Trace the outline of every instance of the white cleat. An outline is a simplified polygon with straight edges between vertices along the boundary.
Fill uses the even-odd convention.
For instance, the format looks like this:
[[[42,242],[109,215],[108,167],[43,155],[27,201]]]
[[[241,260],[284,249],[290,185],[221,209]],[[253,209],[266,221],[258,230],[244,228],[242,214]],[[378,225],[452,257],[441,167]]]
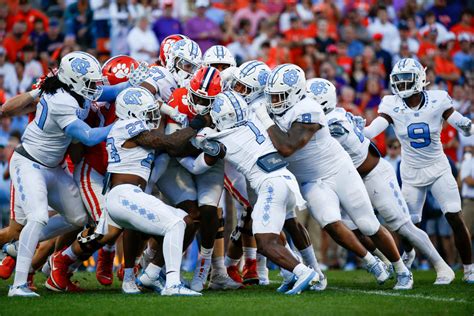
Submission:
[[[450,268],[448,266],[448,269],[443,270],[437,273],[437,277],[434,283],[434,285],[448,285],[455,279],[455,275],[454,271]]]
[[[292,272],[290,276],[284,277],[284,279],[281,285],[277,288],[277,292],[281,293],[285,293],[291,289],[293,287],[297,280],[296,276],[295,276]]]
[[[287,295],[297,295],[301,293],[303,291],[315,285],[319,280],[319,276],[317,272],[312,269],[308,269],[302,276],[298,278],[292,289],[284,293]]]
[[[159,276],[157,279],[153,279],[149,277],[147,273],[144,270],[136,280],[137,285],[140,287],[146,288],[154,291],[160,294],[164,287],[163,282],[162,284],[162,280]]]
[[[182,284],[178,284],[180,285],[175,285],[170,287],[166,287],[162,290],[161,295],[164,296],[202,296],[202,294],[200,293],[187,288]]]
[[[319,279],[317,283],[315,285],[311,286],[310,290],[317,291],[323,291],[326,289],[327,285],[327,279],[325,275],[321,273],[319,273]]]
[[[471,271],[467,273],[465,273],[463,277],[463,281],[469,284],[474,284],[474,272],[471,268]]]
[[[136,294],[140,294],[142,293],[134,280],[130,281],[123,281],[122,286],[122,292],[125,294],[135,295]]]
[[[40,295],[34,292],[30,289],[26,283],[22,285],[14,287],[15,286],[10,286],[9,292],[8,293],[8,297],[40,297]]]
[[[190,288],[194,291],[199,292],[201,292],[204,288],[211,265],[211,259],[204,259],[200,257],[198,260],[194,273]]]
[[[397,282],[393,289],[396,290],[409,290],[413,288],[413,282],[414,284],[413,277],[413,276],[411,272],[407,273],[409,274],[405,273],[397,274]]]
[[[386,266],[379,258],[375,257],[376,261],[375,263],[371,265],[367,265],[367,271],[375,276],[378,283],[378,284],[382,284],[390,278],[390,276],[389,271],[388,271]]]
[[[412,265],[416,257],[416,253],[414,249],[413,249],[409,252],[405,252],[403,253],[401,258],[405,265],[410,271],[412,266]]]
[[[262,286],[268,286],[270,284],[270,280],[268,278],[260,277],[259,278],[259,284],[257,285]]]
[[[232,279],[226,274],[214,275],[211,274],[211,277],[208,288],[214,290],[233,290],[241,288],[245,287],[243,285],[243,284],[236,282]]]

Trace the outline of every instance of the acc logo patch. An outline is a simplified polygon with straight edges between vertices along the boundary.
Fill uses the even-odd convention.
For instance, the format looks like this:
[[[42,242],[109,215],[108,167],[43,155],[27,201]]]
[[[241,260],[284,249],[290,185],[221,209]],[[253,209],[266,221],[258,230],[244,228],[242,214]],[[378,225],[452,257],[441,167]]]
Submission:
[[[290,86],[294,86],[297,82],[298,80],[298,76],[297,71],[293,69],[283,74],[283,82],[288,85]]]
[[[140,96],[141,98],[142,94],[140,91],[133,90],[131,90],[126,92],[123,98],[126,103],[129,104],[136,105],[140,105],[141,103]]]
[[[88,70],[86,70],[90,67],[90,63],[87,61],[80,58],[76,58],[71,62],[71,66],[73,71],[82,75],[83,75],[87,74]]]

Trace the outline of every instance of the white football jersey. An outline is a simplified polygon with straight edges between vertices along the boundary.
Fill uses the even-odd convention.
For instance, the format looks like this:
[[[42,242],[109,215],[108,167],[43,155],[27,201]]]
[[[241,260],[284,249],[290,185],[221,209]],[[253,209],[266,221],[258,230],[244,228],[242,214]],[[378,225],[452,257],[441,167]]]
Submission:
[[[85,107],[81,108],[75,98],[60,88],[55,94],[44,94],[37,106],[35,117],[33,121],[29,123],[22,137],[22,142],[23,146],[28,153],[39,162],[46,166],[53,167],[57,166],[64,158],[67,149],[71,142],[72,138],[66,135],[64,130],[68,125],[77,120],[86,117],[89,110],[90,102],[85,102]]]
[[[277,152],[270,139],[259,120],[252,115],[248,121],[247,124],[210,135],[207,139],[220,141],[226,148],[226,154],[225,159],[236,167],[235,168],[245,176],[254,190],[258,191],[262,182],[268,178],[289,173],[285,167],[269,173],[263,171],[257,164],[258,158],[273,152]]]
[[[119,120],[114,124],[107,138],[106,145],[108,156],[108,166],[107,171],[110,173],[131,174],[136,175],[147,181],[151,171],[151,165],[154,159],[154,150],[144,148],[139,146],[132,148],[126,148],[122,147],[126,141],[149,129],[143,121],[138,119],[129,119],[125,120]]]
[[[385,96],[380,104],[378,112],[383,113],[391,117],[393,121],[393,126],[397,137],[401,144],[401,149],[402,163],[414,168],[423,168],[428,166],[433,163],[447,159],[443,151],[440,135],[442,128],[443,118],[442,116],[445,111],[453,107],[452,100],[446,91],[436,90],[429,90],[423,92],[425,99],[423,104],[420,109],[416,110],[409,108],[401,98],[395,95]]]
[[[148,77],[145,82],[151,85],[155,88],[157,92],[155,95],[158,99],[164,102],[168,101],[172,93],[178,86],[173,76],[166,68],[159,66],[154,66],[150,68],[150,73]]]
[[[353,121],[353,115],[342,108],[336,107],[335,109],[326,115],[328,126],[335,124],[340,124],[347,132],[346,134],[336,137],[335,137],[345,150],[350,156],[355,167],[357,168],[364,162],[367,157],[368,151],[370,144],[370,140],[366,138],[361,130],[356,125]]]
[[[278,126],[285,132],[289,130],[294,122],[319,124],[323,127],[316,132],[308,143],[290,156],[285,158],[289,163],[288,169],[295,175],[299,183],[309,182],[313,182],[320,178],[324,178],[330,176],[338,171],[341,165],[336,162],[351,159],[348,155],[337,141],[331,137],[328,127],[326,118],[319,104],[311,98],[307,97],[289,109],[282,115],[275,115],[274,119]]]

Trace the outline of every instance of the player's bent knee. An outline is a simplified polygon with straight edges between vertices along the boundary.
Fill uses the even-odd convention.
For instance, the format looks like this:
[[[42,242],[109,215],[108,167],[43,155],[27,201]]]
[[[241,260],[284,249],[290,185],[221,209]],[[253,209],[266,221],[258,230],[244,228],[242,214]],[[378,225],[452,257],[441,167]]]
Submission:
[[[356,224],[359,229],[362,233],[363,235],[367,236],[371,236],[376,234],[380,228],[380,223],[376,220],[375,220],[368,218],[360,218],[356,220]]]
[[[411,220],[414,224],[417,224],[421,222],[422,218],[422,216],[417,214],[410,214]]]
[[[27,215],[27,222],[36,222],[44,226],[46,226],[49,220],[48,213],[46,212],[35,212]]]

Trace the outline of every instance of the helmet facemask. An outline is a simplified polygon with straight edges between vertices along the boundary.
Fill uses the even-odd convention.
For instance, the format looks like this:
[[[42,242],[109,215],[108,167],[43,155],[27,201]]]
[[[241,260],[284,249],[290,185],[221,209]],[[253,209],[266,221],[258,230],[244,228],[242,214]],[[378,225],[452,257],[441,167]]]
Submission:
[[[417,74],[412,72],[406,72],[404,73],[396,73],[390,75],[390,80],[391,86],[393,93],[394,93],[402,98],[407,98],[411,96],[416,93],[421,92],[421,90],[418,84],[419,79]]]
[[[289,101],[289,98],[290,92],[286,91],[285,92],[265,93],[265,94],[267,101],[267,107],[270,112],[274,114],[280,114],[284,113],[287,109],[291,107],[291,105]]]
[[[175,76],[180,86],[183,86],[185,81],[191,78],[195,72],[199,69],[200,65],[199,64],[181,57],[176,57],[178,58],[175,58],[174,66],[174,70]]]
[[[189,109],[191,113],[195,114],[193,115],[199,115],[197,114],[203,115],[208,113],[215,98],[215,96],[204,96],[204,95],[194,91],[192,90],[194,89],[190,88],[188,90],[188,97],[187,95]]]
[[[249,86],[234,76],[233,77],[230,88],[234,91],[239,94],[244,98],[247,103],[250,103],[256,99],[259,93],[258,88]]]
[[[87,99],[91,101],[96,101],[100,96],[102,92],[103,88],[103,80],[102,78],[100,79],[86,79],[82,88],[78,89],[80,90],[75,92]]]

